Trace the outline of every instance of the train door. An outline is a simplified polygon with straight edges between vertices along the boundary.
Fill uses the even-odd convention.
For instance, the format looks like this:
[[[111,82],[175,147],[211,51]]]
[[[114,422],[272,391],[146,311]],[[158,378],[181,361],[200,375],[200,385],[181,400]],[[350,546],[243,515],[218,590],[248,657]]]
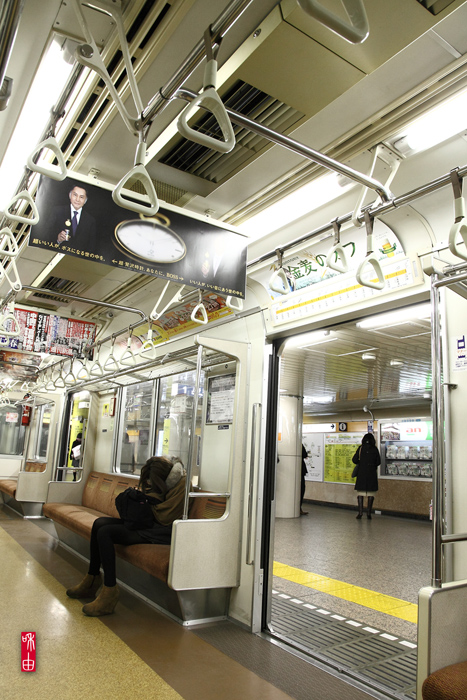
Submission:
[[[269,600],[263,611],[271,634],[327,665],[331,672],[346,674],[350,682],[356,682],[393,697],[415,697],[417,648],[417,591],[429,581],[431,565],[431,525],[429,519],[431,492],[431,377],[430,304],[408,306],[405,316],[396,311],[352,321],[297,336],[279,345],[277,448],[272,525]],[[379,470],[379,489],[374,502],[378,514],[356,521],[357,505],[351,459],[365,433],[373,430],[383,463]],[[301,505],[302,442],[307,444],[305,498]],[[388,425],[400,433],[389,435]]]
[[[68,404],[66,408],[66,437],[61,446],[59,465],[57,468],[57,480],[80,481],[83,468],[83,460],[85,449],[87,431],[91,396],[88,391],[80,391],[82,392],[71,393],[68,397]]]

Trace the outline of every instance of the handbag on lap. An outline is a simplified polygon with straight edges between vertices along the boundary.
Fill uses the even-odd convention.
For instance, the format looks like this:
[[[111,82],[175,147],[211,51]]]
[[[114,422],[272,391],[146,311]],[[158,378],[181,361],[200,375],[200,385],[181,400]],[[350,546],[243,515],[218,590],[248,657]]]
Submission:
[[[151,505],[157,505],[161,500],[145,494],[137,489],[131,487],[118,494],[115,500],[115,505],[120,517],[124,522],[125,527],[130,530],[142,530],[150,528],[154,525],[155,520]]]

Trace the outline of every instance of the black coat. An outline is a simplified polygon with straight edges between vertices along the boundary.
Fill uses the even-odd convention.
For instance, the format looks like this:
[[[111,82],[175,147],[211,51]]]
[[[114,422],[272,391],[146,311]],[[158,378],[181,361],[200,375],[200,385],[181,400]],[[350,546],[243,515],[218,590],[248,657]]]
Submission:
[[[358,448],[352,459],[353,464],[359,464],[355,486],[355,490],[360,491],[378,491],[378,485],[377,468],[381,462],[380,454],[378,448],[366,443]]]

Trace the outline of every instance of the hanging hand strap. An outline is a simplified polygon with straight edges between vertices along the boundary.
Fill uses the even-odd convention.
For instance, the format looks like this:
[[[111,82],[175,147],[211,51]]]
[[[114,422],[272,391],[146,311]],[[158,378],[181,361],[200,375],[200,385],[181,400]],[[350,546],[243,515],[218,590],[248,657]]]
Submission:
[[[367,254],[357,269],[356,277],[359,284],[374,289],[380,290],[384,288],[385,284],[385,278],[379,261],[376,255],[373,251],[373,228],[374,220],[369,213],[367,209],[364,214],[367,233]],[[364,273],[376,273],[377,277],[377,281],[363,277]]]
[[[177,127],[179,132],[184,138],[221,153],[228,153],[235,147],[235,136],[231,122],[224,105],[216,90],[217,68],[217,61],[213,50],[211,29],[209,26],[204,35],[207,62],[205,68],[202,91],[183,111],[178,118]],[[212,113],[222,134],[222,140],[213,137],[191,128],[188,124],[189,120],[200,106]]]
[[[64,180],[67,176],[67,166],[61,149],[55,137],[51,136],[39,143],[31,154],[27,157],[27,166],[31,171],[39,173],[58,181]],[[49,164],[40,164],[33,159],[44,149],[47,149],[53,152],[57,159],[59,167],[58,171],[55,165]]]
[[[298,0],[299,4],[304,11],[332,31],[351,43],[356,44],[361,43],[369,36],[369,28],[368,21],[364,5],[362,0],[341,0],[349,19],[348,23],[326,8],[316,0]]]
[[[5,211],[5,216],[12,221],[20,223],[34,225],[39,222],[39,214],[35,202],[27,190],[22,190],[22,191],[14,195],[7,207]],[[9,211],[10,209],[16,202],[23,200],[31,207],[32,213],[32,217],[25,217]]]
[[[338,272],[343,273],[347,272],[349,268],[348,263],[344,249],[340,242],[340,226],[337,219],[332,222],[334,231],[334,243],[327,255],[326,260],[326,266],[331,269]]]
[[[450,230],[448,244],[451,252],[462,259],[467,260],[467,227],[465,219],[465,201],[462,195],[462,188],[463,182],[458,173],[458,168],[454,168],[450,173],[452,188],[453,186],[454,200],[455,220]],[[457,241],[460,234],[464,246],[461,249]]]
[[[145,166],[146,154],[146,143],[141,131],[135,158],[135,165],[119,182],[114,189],[112,193],[112,199],[117,205],[145,216],[153,216],[159,209],[159,203],[154,184]],[[130,200],[122,196],[122,191],[129,182],[135,180],[142,186],[149,200],[149,204],[145,204]]]
[[[191,314],[191,320],[199,324],[206,325],[208,322],[208,318],[206,310],[202,300],[202,293],[200,289],[198,299],[198,304],[194,308]],[[201,313],[201,319],[198,315],[198,313]]]

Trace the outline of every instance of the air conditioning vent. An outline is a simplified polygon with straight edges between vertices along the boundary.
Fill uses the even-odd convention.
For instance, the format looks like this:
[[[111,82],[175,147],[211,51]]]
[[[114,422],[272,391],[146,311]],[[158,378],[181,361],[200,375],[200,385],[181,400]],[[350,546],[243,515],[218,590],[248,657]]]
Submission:
[[[239,126],[234,125],[236,145],[230,153],[222,154],[183,138],[179,138],[166,154],[160,159],[161,163],[197,176],[214,183],[219,183],[229,177],[260,151],[269,145],[268,141]],[[224,105],[262,124],[285,134],[290,127],[303,118],[303,114],[256,88],[242,81],[237,81],[222,97]],[[204,112],[191,127],[215,138],[221,138],[220,128],[214,116],[208,112]]]
[[[58,302],[61,304],[69,304],[69,299],[60,295],[59,293],[80,296],[86,290],[88,285],[82,283],[51,276],[42,284],[42,288],[56,293],[56,295],[48,294],[42,294],[39,292],[34,292],[34,297],[46,300],[47,302],[54,301]]]
[[[454,3],[455,0],[418,0],[419,4],[426,8],[431,14],[436,15],[441,12],[450,5]]]

